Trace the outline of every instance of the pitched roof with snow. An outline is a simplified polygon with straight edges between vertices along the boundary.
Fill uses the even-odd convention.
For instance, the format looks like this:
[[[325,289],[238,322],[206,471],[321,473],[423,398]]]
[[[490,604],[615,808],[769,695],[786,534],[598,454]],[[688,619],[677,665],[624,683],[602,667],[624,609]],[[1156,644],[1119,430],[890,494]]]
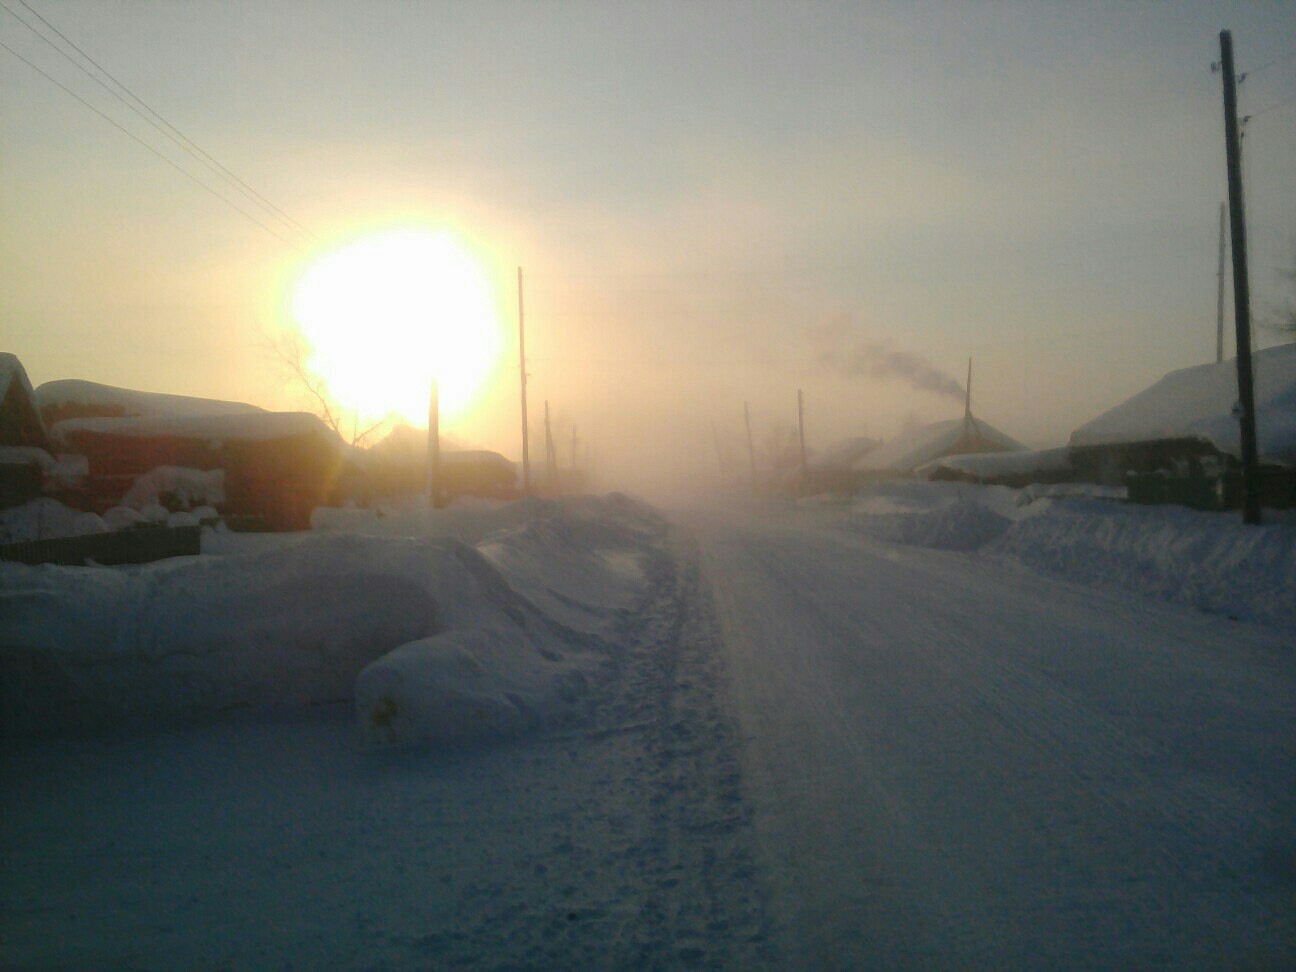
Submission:
[[[1093,446],[1188,438],[1206,441],[1222,452],[1240,457],[1240,426],[1232,411],[1238,398],[1236,360],[1231,360],[1172,371],[1150,387],[1075,430],[1069,443],[1073,447]],[[1254,352],[1253,363],[1258,449],[1262,459],[1296,464],[1296,343]]]
[[[138,417],[70,419],[55,424],[53,431],[57,437],[79,431],[129,437],[167,437],[216,440],[263,441],[313,433],[341,445],[341,439],[318,416],[300,412],[272,412],[259,410],[248,412],[234,412],[226,414],[142,416]]]
[[[263,409],[250,404],[187,396],[140,391],[75,379],[64,379],[45,382],[35,390],[34,399],[37,406],[45,411],[65,412],[78,406],[119,410],[117,414],[121,416],[165,417],[229,414],[265,413]]]
[[[853,469],[865,471],[909,473],[919,466],[946,455],[955,454],[959,451],[967,434],[968,419],[961,418],[934,423],[902,435],[882,445],[866,454],[854,464]],[[977,418],[974,422],[980,437],[981,447],[968,452],[1023,451],[1025,446]]]

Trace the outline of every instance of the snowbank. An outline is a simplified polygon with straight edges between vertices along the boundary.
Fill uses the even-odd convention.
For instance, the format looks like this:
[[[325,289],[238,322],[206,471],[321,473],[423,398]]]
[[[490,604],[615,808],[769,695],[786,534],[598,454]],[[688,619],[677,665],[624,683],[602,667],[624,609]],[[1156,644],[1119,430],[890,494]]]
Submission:
[[[39,734],[79,729],[190,722],[241,709],[279,709],[356,698],[362,731],[370,740],[448,742],[512,732],[579,712],[581,687],[613,657],[627,617],[650,593],[660,558],[651,512],[621,497],[520,504],[525,522],[498,532],[480,549],[451,538],[328,532],[265,536],[214,534],[204,537],[204,555],[124,568],[31,567],[0,563],[0,729],[13,734]],[[502,520],[519,512],[505,507]]]
[[[1030,568],[1095,586],[1192,605],[1202,610],[1296,630],[1296,517],[1270,514],[1270,521],[1259,529],[1243,525],[1236,514],[1205,513],[1178,507],[1133,506],[1111,501],[1124,491],[1066,484],[1017,490],[960,483],[904,482],[876,487],[857,495],[845,525],[891,543],[974,552],[979,556],[1012,559]]]
[[[586,677],[581,667],[552,652],[537,651],[519,629],[510,627],[459,629],[403,645],[367,666],[355,681],[355,702],[362,734],[368,741],[381,744],[417,742],[442,744],[512,735],[576,711]]]
[[[40,497],[19,506],[0,509],[0,543],[17,542],[70,537],[105,532],[110,528],[100,516],[70,508],[49,497]]]
[[[984,554],[1011,558],[1032,568],[1085,583],[1194,606],[1204,611],[1274,625],[1296,633],[1296,521],[1285,517],[1257,528],[1244,525],[1238,515],[1200,512],[1180,507],[1144,507],[1082,499],[1053,504],[1043,515],[1021,519],[984,548]]]

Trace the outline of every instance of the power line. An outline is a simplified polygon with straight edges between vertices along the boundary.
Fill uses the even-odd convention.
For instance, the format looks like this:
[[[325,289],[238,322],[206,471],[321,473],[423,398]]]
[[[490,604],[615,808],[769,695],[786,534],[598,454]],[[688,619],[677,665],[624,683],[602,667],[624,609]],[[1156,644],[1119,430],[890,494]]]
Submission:
[[[1241,73],[1238,79],[1238,83],[1242,83],[1252,76],[1270,67],[1296,58],[1296,51],[1292,51],[1285,54],[1281,55],[1266,62],[1257,67]]]
[[[1276,109],[1296,102],[1296,94],[1252,112],[1244,116],[1240,124],[1244,125],[1254,118]]]
[[[0,41],[0,46],[79,102],[202,188],[286,245],[300,252],[304,252],[295,242],[282,236],[274,229],[238,205],[126,128],[6,44]]]
[[[106,91],[201,164],[285,223],[314,239],[314,234],[307,228],[250,186],[181,132],[140,98],[24,0],[18,0],[27,10],[154,118],[147,115],[62,49],[6,4],[0,5],[44,42],[102,87]]]

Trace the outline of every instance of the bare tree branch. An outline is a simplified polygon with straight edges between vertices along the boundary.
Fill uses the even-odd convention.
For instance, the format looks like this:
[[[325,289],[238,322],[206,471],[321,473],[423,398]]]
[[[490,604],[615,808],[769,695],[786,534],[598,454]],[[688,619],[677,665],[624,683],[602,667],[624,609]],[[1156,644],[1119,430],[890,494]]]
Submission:
[[[276,339],[258,325],[264,351],[275,367],[284,383],[300,385],[314,403],[313,412],[343,440],[348,441],[342,429],[342,414],[329,396],[327,384],[322,377],[310,370],[305,361],[305,353],[302,338],[294,333]],[[390,413],[361,430],[353,427],[350,444],[361,448],[367,440],[392,424],[395,415]]]

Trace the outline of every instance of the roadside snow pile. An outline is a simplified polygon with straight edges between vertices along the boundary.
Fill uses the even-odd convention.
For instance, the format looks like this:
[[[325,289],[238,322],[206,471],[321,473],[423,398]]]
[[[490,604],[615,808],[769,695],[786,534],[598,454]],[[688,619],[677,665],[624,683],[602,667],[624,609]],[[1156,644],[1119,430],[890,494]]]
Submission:
[[[1025,506],[1040,499],[1055,499],[1081,497],[1110,500],[1124,500],[1128,498],[1128,489],[1123,486],[1108,486],[1086,483],[1057,483],[1055,484],[1032,484],[1021,489],[1018,493],[1016,501],[1017,506]]]
[[[844,524],[878,539],[922,547],[978,552],[978,556],[1012,559],[1032,569],[1091,585],[1191,605],[1201,610],[1296,630],[1296,516],[1270,513],[1267,524],[1259,528],[1243,526],[1238,515],[1200,512],[1180,507],[1135,506],[1111,501],[1122,497],[1123,491],[1079,484],[1028,487],[1021,490],[958,483],[906,482],[881,485],[858,495]]]
[[[1016,505],[1015,491],[1002,487],[985,487],[964,483],[903,482],[878,485],[856,496],[848,522],[853,528],[890,542],[941,549],[976,550],[1009,528],[1013,517],[1023,515]]]
[[[985,554],[1012,558],[1032,568],[1079,581],[1194,606],[1201,610],[1296,630],[1296,522],[1287,517],[1256,528],[1244,525],[1238,515],[1200,512],[1180,507],[1133,506],[1081,499],[1053,505],[1045,514],[1020,520],[984,549]]]
[[[543,511],[543,501],[533,498],[511,503],[473,497],[459,497],[443,509],[428,509],[426,496],[412,496],[366,508],[318,507],[311,515],[311,530],[329,533],[352,533],[370,536],[398,537],[402,536],[453,537],[468,543],[476,543],[492,532],[520,524]]]
[[[370,740],[451,742],[506,733],[579,714],[586,683],[614,657],[625,614],[647,600],[661,551],[649,511],[621,497],[534,505],[527,522],[495,535],[482,550],[445,536],[392,537],[320,532],[270,537],[213,534],[204,539],[204,555],[124,568],[77,568],[0,564],[0,727],[6,733],[36,735],[75,729],[190,722],[234,710],[290,709],[354,697],[362,731]]]
[[[19,506],[0,509],[0,543],[28,541],[60,538],[107,532],[110,528],[99,515],[70,508],[49,497],[40,497]]]

